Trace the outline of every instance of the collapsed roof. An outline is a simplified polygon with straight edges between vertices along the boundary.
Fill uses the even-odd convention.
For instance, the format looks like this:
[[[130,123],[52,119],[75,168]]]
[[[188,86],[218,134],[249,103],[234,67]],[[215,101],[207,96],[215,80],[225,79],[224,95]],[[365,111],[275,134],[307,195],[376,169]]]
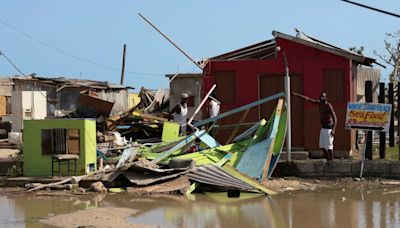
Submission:
[[[135,89],[132,87],[126,86],[118,84],[110,83],[106,81],[97,81],[91,80],[73,79],[63,77],[51,78],[50,78],[31,76],[16,76],[11,79],[14,80],[19,80],[24,81],[44,83],[44,84],[59,85],[63,86],[63,88],[67,87],[76,88],[87,88],[105,90],[109,89],[112,90],[116,90]]]

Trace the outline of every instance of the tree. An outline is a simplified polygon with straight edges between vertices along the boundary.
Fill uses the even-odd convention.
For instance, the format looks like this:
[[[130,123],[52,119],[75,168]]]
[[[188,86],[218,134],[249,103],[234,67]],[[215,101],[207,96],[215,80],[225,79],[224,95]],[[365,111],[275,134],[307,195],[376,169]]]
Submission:
[[[395,82],[399,80],[400,78],[400,30],[397,31],[393,33],[386,33],[386,39],[384,40],[386,52],[388,53],[382,55],[380,54],[375,50],[374,53],[376,55],[383,61],[387,64],[393,67],[393,69],[389,76],[390,82]]]

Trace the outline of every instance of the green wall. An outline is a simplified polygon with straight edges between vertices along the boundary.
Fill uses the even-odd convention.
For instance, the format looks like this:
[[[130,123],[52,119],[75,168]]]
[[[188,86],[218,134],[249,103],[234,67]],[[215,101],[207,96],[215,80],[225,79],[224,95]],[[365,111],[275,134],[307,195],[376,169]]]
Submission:
[[[50,119],[46,120],[24,120],[23,141],[24,168],[23,166],[24,176],[51,176],[52,172],[52,159],[51,155],[42,155],[42,151],[41,138],[43,129],[79,129],[80,137],[80,152],[79,159],[77,162],[77,175],[83,175],[87,173],[86,170],[89,165],[90,164],[94,165],[94,170],[96,170],[96,125],[95,120],[81,119]],[[61,165],[62,175],[67,175],[66,164]],[[55,170],[58,170],[57,163],[55,163]],[[74,175],[73,171],[70,175]],[[55,173],[54,176],[59,175]]]

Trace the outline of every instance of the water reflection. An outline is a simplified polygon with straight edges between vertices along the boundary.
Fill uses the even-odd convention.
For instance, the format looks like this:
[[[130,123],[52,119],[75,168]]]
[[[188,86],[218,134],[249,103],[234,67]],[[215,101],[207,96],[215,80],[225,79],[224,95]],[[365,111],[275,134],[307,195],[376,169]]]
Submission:
[[[390,192],[378,189],[368,189],[367,191],[351,190],[348,189],[344,191],[333,191],[335,190],[320,192],[297,192],[292,195],[279,195],[273,198],[282,210],[286,219],[286,223],[288,227],[399,227],[400,223],[400,192]]]
[[[138,214],[128,218],[129,222],[133,224],[154,225],[164,227],[258,227],[400,227],[400,193],[392,190],[367,189],[359,189],[331,190],[315,192],[302,192],[286,193],[271,197],[259,196],[240,199],[228,199],[218,194],[202,195],[196,195],[196,200],[189,200],[183,197],[164,195],[139,197],[128,193],[100,195],[68,197],[25,196],[20,195],[8,196],[0,196],[0,227],[45,227],[38,221],[44,217],[97,207],[126,207],[140,210]]]

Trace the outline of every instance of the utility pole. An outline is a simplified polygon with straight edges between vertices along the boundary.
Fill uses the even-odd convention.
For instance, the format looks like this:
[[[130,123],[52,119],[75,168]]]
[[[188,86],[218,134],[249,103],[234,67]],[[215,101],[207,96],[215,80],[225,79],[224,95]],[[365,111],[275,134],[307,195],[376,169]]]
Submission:
[[[291,151],[292,147],[291,142],[291,97],[290,78],[289,69],[286,54],[284,50],[282,51],[283,55],[285,67],[285,79],[284,81],[285,85],[285,89],[287,109],[287,127],[286,138],[287,156],[287,161],[291,163]]]
[[[190,56],[171,39],[160,30],[149,20],[140,13],[137,14],[151,26],[166,39],[176,48],[184,55],[194,64],[201,70],[203,70],[203,67],[198,63]]]
[[[123,49],[123,57],[122,64],[121,77],[120,84],[123,85],[124,83],[124,78],[125,66],[126,50],[126,44],[124,44]]]

